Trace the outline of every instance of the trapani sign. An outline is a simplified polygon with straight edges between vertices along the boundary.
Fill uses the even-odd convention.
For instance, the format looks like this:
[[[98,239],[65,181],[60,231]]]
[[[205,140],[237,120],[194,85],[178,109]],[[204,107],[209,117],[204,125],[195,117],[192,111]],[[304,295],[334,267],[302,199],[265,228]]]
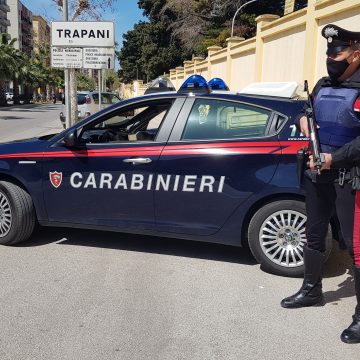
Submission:
[[[52,66],[59,68],[76,68],[99,69],[114,69],[114,48],[115,44],[114,33],[114,26],[113,22],[67,22],[61,21],[59,22],[52,22],[51,31],[52,36],[51,40],[52,50]],[[70,49],[77,49],[73,51]]]
[[[98,69],[98,78],[99,84],[98,89],[101,90],[102,85],[101,78],[102,68],[114,68],[114,48],[115,44],[114,27],[114,22],[78,22],[60,21],[51,23],[51,48],[52,56],[51,61],[53,67],[65,68],[65,94],[67,107],[66,110],[66,127],[70,127],[71,121],[70,98],[70,93],[68,89],[69,83],[69,74],[67,69],[71,68],[84,67],[91,69]],[[92,48],[87,59],[84,55],[86,46]],[[99,111],[101,108],[101,97],[99,97]]]
[[[114,22],[52,22],[51,31],[51,42],[52,46],[62,46],[69,47],[67,46],[82,47],[112,47],[115,45],[114,32]]]

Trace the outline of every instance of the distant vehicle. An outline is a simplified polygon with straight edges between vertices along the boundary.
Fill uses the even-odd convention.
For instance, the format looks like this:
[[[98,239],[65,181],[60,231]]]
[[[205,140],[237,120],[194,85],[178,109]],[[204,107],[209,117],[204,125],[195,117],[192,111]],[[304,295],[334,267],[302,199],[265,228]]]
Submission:
[[[13,96],[13,93],[11,92],[7,92],[5,93],[6,97],[6,100],[12,100]]]
[[[95,113],[99,110],[99,93],[96,91],[82,91],[77,93],[78,114],[78,118],[82,119]],[[119,97],[113,93],[109,92],[101,92],[101,109],[105,108],[109,106],[117,103],[121,101]],[[63,110],[60,114],[60,119],[64,126],[66,120],[65,115]],[[65,103],[65,99],[63,99],[63,104]]]
[[[31,94],[20,94],[15,98],[14,96],[13,99],[14,103],[23,104],[28,104],[33,103],[33,95]]]

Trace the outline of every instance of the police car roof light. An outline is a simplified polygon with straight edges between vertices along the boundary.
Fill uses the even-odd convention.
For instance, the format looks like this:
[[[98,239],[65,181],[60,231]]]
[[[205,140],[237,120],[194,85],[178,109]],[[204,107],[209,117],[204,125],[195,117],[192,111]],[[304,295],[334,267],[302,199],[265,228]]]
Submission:
[[[256,95],[261,95],[278,97],[289,98],[293,98],[297,93],[299,85],[297,82],[294,81],[290,82],[260,82],[251,84],[247,86],[237,93],[243,94]]]
[[[208,84],[212,90],[224,90],[229,91],[229,88],[225,82],[220,78],[212,78],[208,83]]]
[[[180,93],[200,93],[198,92],[205,93],[210,93],[211,90],[205,78],[200,75],[192,75],[182,84],[178,91]]]

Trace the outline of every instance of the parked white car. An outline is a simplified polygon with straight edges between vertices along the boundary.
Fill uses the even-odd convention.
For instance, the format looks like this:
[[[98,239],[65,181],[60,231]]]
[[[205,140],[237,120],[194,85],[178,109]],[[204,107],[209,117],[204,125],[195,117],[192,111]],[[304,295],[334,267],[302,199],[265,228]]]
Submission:
[[[78,115],[79,119],[89,116],[95,113],[100,110],[99,107],[99,93],[96,91],[81,91],[77,93]],[[101,92],[101,109],[105,108],[122,100],[118,96],[113,93],[109,92]],[[60,119],[64,126],[65,124],[65,108],[60,114]],[[64,98],[62,103],[65,104]]]

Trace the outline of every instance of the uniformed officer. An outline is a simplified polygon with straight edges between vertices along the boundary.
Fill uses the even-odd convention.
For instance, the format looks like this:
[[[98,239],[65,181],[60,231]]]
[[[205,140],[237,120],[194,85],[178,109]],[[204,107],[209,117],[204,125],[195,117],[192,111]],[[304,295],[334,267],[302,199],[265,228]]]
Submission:
[[[351,172],[352,177],[351,181],[353,189],[356,190],[355,203],[354,226],[352,249],[353,253],[353,260],[354,264],[353,268],[356,298],[357,302],[355,313],[353,317],[353,321],[349,327],[340,335],[343,342],[350,343],[360,343],[360,137],[357,137],[351,142],[340,148],[331,154],[325,154],[325,163],[322,167],[322,170],[346,166],[351,162],[354,166]]]
[[[346,181],[352,167],[351,161],[344,161],[340,167],[333,167],[322,171],[320,175],[313,171],[306,170],[304,178],[304,185],[306,192],[307,223],[306,228],[307,243],[304,249],[304,280],[301,288],[297,293],[282,300],[281,306],[285,308],[296,308],[321,304],[323,300],[322,285],[322,271],[325,258],[325,240],[331,216],[335,208],[339,221],[345,244],[353,257],[354,193],[350,183]],[[322,153],[333,153],[344,145],[360,135],[360,116],[354,110],[354,105],[360,94],[360,33],[346,30],[330,23],[322,29],[322,35],[327,39],[327,68],[329,76],[321,79],[317,83],[313,91],[315,117],[318,125],[318,132]],[[344,331],[341,338],[346,342],[360,342],[360,323],[358,322],[356,331]],[[305,116],[300,116],[298,123],[299,128],[305,136],[309,136],[308,124]],[[355,278],[360,281],[359,274]]]

